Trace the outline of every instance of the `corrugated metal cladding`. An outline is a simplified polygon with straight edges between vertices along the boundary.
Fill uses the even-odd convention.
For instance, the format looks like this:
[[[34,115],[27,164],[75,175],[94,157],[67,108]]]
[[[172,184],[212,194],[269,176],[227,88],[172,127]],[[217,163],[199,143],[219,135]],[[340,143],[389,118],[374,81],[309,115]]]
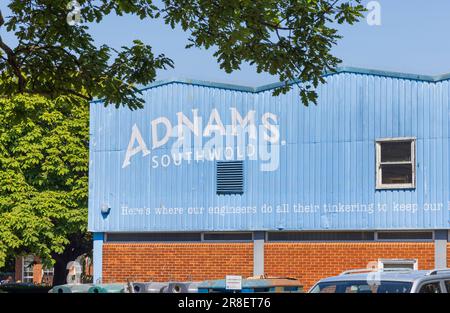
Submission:
[[[326,76],[327,83],[318,88],[319,98],[318,105],[304,106],[300,103],[297,86],[289,94],[273,97],[270,89],[261,91],[235,87],[174,81],[156,85],[144,91],[146,102],[145,109],[133,111],[125,108],[104,107],[101,103],[93,103],[91,107],[90,175],[89,190],[89,230],[97,232],[132,231],[265,230],[348,230],[379,229],[449,229],[450,191],[449,141],[450,131],[449,81],[445,80],[437,81],[368,73],[342,72]],[[192,121],[195,108],[203,121],[203,131],[213,109],[217,110],[224,125],[232,124],[230,107],[235,107],[243,118],[251,109],[256,111],[256,124],[260,125],[264,112],[274,113],[280,134],[279,147],[279,167],[272,171],[261,171],[262,160],[244,160],[244,193],[240,195],[216,195],[215,163],[211,161],[184,161],[179,165],[167,164],[167,158],[162,162],[163,155],[170,153],[174,138],[160,148],[152,149],[151,121],[165,116],[173,126],[177,124],[177,112],[182,112]],[[416,187],[412,189],[376,190],[375,139],[392,137],[416,137]],[[122,168],[134,125],[137,127],[150,153],[144,156],[141,151],[130,158],[130,164]],[[110,213],[101,215],[102,208],[110,208]],[[164,127],[159,125],[159,139],[164,133]],[[140,146],[136,139],[133,148]]]

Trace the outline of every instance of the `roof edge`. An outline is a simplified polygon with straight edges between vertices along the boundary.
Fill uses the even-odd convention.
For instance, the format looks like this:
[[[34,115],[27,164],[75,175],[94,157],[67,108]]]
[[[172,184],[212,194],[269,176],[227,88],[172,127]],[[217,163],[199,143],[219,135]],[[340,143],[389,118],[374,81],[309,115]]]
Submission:
[[[342,73],[348,73],[395,78],[429,82],[437,82],[450,79],[450,73],[443,74],[434,76],[418,74],[398,72],[354,67],[345,66],[343,67],[339,67],[334,71],[325,72],[322,76],[324,77]],[[169,79],[156,81],[140,90],[144,91],[147,89],[153,88],[173,83],[180,83],[210,87],[224,89],[229,89],[238,91],[251,92],[255,93],[277,88],[283,86],[285,82],[277,82],[255,87],[253,87],[235,84],[221,83],[216,82],[181,78],[171,78]],[[290,81],[289,84],[297,83],[299,81]]]
[[[223,83],[209,81],[181,78],[169,78],[171,79],[159,80],[149,84],[139,89],[142,92],[154,88],[170,84],[177,83],[198,86],[230,90],[254,93],[263,92],[281,87],[286,83],[282,82],[276,82],[256,87],[252,87],[243,85]],[[344,73],[349,73],[365,75],[385,77],[403,79],[435,83],[446,80],[450,80],[450,73],[432,76],[433,75],[427,75],[389,71],[346,66],[339,67],[334,71],[324,72],[323,77]],[[291,85],[299,82],[299,80],[289,81],[288,84]],[[96,99],[91,102],[101,102],[101,99]]]

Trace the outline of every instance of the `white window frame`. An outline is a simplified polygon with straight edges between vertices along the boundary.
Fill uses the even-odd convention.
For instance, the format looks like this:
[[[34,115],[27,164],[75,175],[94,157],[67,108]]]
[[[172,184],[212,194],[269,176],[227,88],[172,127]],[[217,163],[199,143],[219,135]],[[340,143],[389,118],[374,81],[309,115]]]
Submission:
[[[44,268],[43,266],[42,272],[42,276],[46,275],[51,276],[55,275],[54,274],[54,269],[53,267],[49,268]]]
[[[22,257],[22,282],[29,282],[33,283],[34,275],[33,269],[34,265],[31,266],[31,276],[27,275],[26,277],[25,272],[28,272],[29,274],[29,271],[26,271],[25,264],[25,259],[28,258],[33,258],[33,263],[34,261],[34,256],[28,255]]]
[[[54,273],[54,267],[48,268],[43,267],[41,271],[41,283],[50,283],[53,281]]]
[[[398,137],[396,138],[383,138],[377,139],[375,143],[376,145],[376,190],[389,189],[412,189],[416,188],[416,137]],[[405,184],[382,184],[382,174],[381,165],[383,164],[412,164],[412,179],[411,183]],[[411,142],[411,161],[389,162],[381,162],[381,144],[387,142]]]
[[[378,268],[380,269],[384,269],[384,265],[387,264],[397,264],[395,265],[401,264],[410,265],[409,266],[405,266],[405,268],[409,268],[410,266],[411,265],[413,265],[413,270],[418,270],[418,260],[416,259],[378,259]]]

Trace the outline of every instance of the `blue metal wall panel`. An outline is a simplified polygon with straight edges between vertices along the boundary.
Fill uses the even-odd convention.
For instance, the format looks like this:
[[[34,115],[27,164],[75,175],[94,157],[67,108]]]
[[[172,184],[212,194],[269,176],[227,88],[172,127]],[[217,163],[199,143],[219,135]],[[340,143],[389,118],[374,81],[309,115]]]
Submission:
[[[324,77],[328,83],[318,87],[319,98],[318,105],[303,106],[300,102],[297,87],[285,95],[273,97],[271,89],[259,91],[203,85],[199,83],[174,82],[154,86],[144,91],[146,106],[141,110],[131,111],[126,108],[105,107],[100,103],[93,103],[91,107],[89,195],[89,230],[96,232],[235,230],[325,230],[400,229],[449,229],[450,195],[449,139],[450,129],[449,83],[445,80],[437,81],[398,76],[342,72]],[[178,166],[152,168],[152,158],[170,154],[171,143],[155,149],[151,148],[151,121],[162,116],[168,118],[173,126],[177,123],[177,112],[182,112],[192,119],[192,109],[197,109],[205,125],[212,110],[217,109],[224,125],[231,124],[230,107],[235,107],[243,117],[250,110],[255,110],[258,125],[264,112],[277,114],[280,133],[280,162],[277,170],[266,172],[260,171],[260,161],[244,160],[245,190],[243,195],[217,196],[215,192],[215,167],[212,161],[183,162]],[[375,190],[375,139],[388,137],[416,137],[416,189]],[[148,156],[135,155],[127,168],[121,168],[134,123],[138,126],[143,138],[151,152]],[[245,214],[216,214],[208,212],[209,207],[255,207],[257,213]],[[156,208],[162,208],[204,209],[202,214],[157,215]],[[326,212],[324,206],[365,205],[366,210],[358,212]],[[398,211],[396,204],[417,204],[416,212]],[[135,215],[123,215],[124,208],[144,209]],[[101,215],[101,208],[106,206],[112,208],[108,216]],[[289,212],[277,212],[276,208],[284,205],[289,207]],[[262,213],[262,208],[273,207],[272,213]],[[294,206],[303,208],[303,212],[293,212]]]

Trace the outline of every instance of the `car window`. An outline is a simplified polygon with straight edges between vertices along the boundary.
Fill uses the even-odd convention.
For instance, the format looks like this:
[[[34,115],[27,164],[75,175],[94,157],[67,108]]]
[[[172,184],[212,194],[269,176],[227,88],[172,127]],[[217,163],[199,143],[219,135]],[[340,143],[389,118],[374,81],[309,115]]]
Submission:
[[[372,287],[367,284],[354,284],[346,287],[345,293],[376,293],[376,287]]]
[[[427,283],[423,285],[422,286],[419,291],[419,293],[441,293],[440,283],[438,282],[433,282],[431,283]]]
[[[336,281],[332,282],[325,282],[319,283],[309,292],[314,293],[409,293],[412,286],[412,282],[402,282],[386,281],[382,281],[377,284],[369,284],[365,281]]]
[[[331,285],[329,286],[324,286],[321,288],[320,289],[320,293],[336,293],[336,285]]]
[[[446,287],[447,293],[450,293],[450,280],[446,280],[448,281],[445,281],[445,285]]]

